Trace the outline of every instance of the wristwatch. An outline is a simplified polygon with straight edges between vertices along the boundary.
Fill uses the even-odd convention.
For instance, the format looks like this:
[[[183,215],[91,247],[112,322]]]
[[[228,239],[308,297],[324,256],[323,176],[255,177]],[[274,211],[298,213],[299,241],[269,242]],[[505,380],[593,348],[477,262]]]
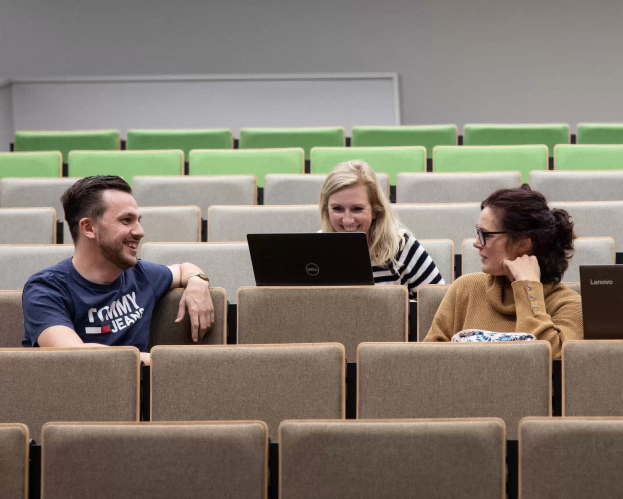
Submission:
[[[196,273],[192,274],[188,277],[187,283],[189,279],[196,276],[205,281],[208,283],[209,286],[210,282],[210,281],[207,275],[201,272]]]

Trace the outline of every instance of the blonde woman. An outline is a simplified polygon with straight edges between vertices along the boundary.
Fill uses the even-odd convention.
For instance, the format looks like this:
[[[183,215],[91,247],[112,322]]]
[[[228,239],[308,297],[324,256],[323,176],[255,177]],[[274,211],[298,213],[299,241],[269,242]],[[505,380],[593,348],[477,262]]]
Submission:
[[[339,164],[330,173],[321,190],[320,205],[323,232],[364,232],[367,236],[375,284],[380,285],[405,285],[409,290],[410,298],[415,299],[418,286],[422,284],[444,284],[444,280],[432,259],[418,242],[414,235],[399,223],[388,200],[381,190],[375,173],[367,163],[357,160]]]

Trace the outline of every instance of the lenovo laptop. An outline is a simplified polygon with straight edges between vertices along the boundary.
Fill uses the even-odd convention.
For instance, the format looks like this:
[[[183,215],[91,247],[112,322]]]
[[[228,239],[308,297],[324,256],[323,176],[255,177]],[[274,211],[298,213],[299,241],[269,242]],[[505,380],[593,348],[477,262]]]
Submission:
[[[623,339],[623,265],[589,265],[580,267],[580,283],[581,287],[584,334],[584,339]]]
[[[247,239],[257,286],[303,286],[374,285],[373,276],[367,241],[365,233],[269,233],[265,234],[248,234]]]

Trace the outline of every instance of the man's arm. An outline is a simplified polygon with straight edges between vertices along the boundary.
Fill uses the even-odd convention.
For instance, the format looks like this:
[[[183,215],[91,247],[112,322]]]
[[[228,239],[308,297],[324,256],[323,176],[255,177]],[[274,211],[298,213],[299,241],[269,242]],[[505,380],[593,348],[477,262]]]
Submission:
[[[184,263],[169,266],[173,276],[171,288],[181,287],[186,288],[180,301],[176,323],[180,322],[184,319],[186,309],[188,309],[191,325],[192,338],[194,342],[201,340],[214,322],[214,308],[211,297],[208,282],[194,275],[203,272],[199,267],[190,263]]]
[[[96,343],[84,343],[75,331],[68,327],[64,326],[51,326],[44,330],[39,336],[37,342],[40,347],[53,347],[76,348],[80,348],[101,347],[106,348],[109,346]],[[150,365],[150,354],[147,352],[140,352],[140,358],[146,365]]]

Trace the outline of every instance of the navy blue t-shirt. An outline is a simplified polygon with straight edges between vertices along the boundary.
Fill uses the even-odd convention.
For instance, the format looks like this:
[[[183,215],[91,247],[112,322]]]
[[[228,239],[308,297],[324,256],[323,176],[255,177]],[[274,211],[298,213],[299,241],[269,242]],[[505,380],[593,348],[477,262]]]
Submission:
[[[112,346],[135,346],[141,351],[147,351],[150,331],[150,324],[155,304],[171,287],[173,275],[170,269],[163,265],[140,261],[133,267],[122,272],[117,280],[109,284],[98,284],[90,282],[80,275],[69,258],[32,276],[26,284],[23,292],[24,334],[23,347],[38,347],[37,340],[42,331],[52,326],[65,326],[74,330],[85,343],[97,343]]]

